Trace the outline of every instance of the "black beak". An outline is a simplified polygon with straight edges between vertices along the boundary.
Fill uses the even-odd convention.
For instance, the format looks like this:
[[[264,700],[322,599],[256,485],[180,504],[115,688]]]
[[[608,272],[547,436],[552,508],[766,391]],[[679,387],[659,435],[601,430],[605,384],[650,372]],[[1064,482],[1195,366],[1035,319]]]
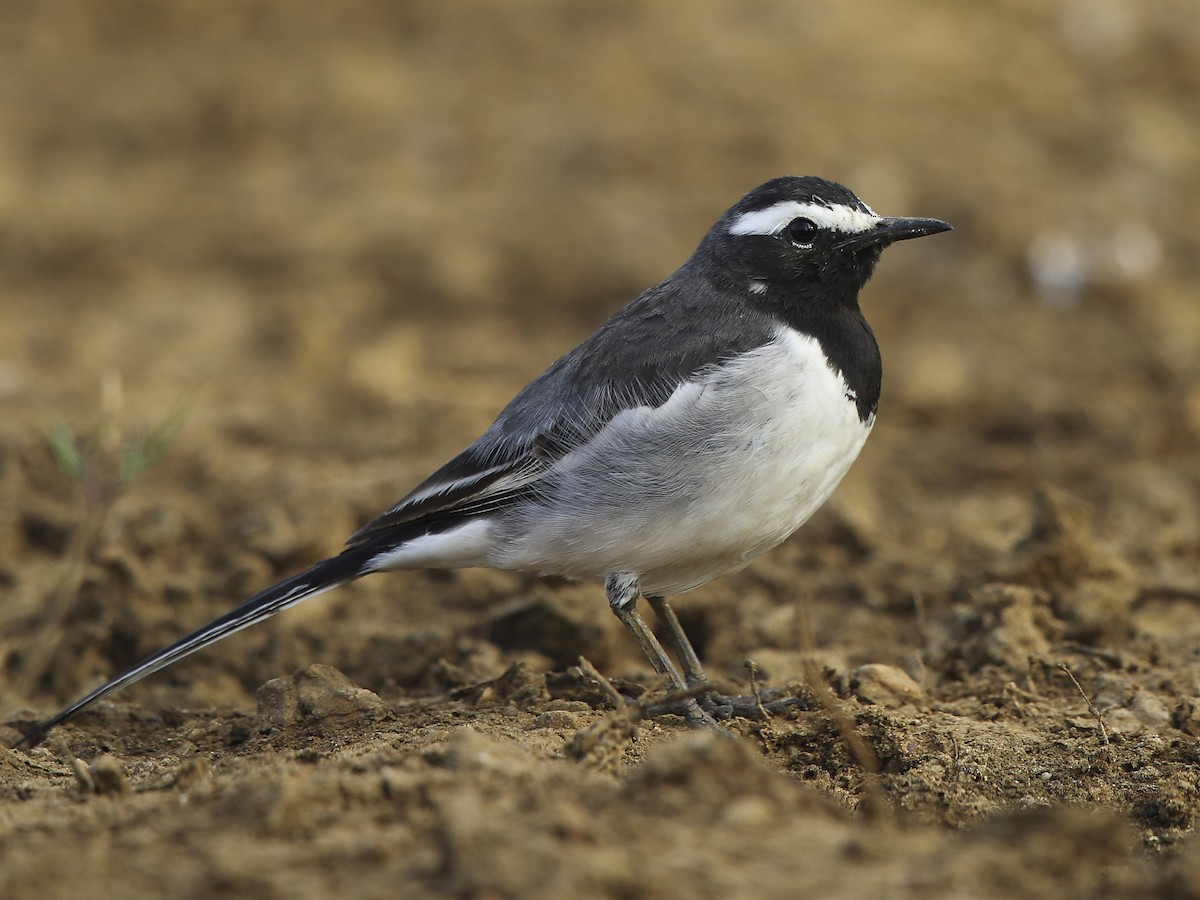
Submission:
[[[858,250],[878,246],[885,247],[897,241],[926,236],[953,230],[950,224],[941,220],[921,218],[885,217],[880,219],[875,229],[849,237],[840,243],[835,245],[835,249],[851,249]]]

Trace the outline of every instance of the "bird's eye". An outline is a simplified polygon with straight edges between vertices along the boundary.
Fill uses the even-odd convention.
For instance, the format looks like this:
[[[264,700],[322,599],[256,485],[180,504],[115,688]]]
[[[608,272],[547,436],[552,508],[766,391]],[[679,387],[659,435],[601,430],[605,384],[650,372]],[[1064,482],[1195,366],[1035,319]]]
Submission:
[[[800,245],[808,245],[812,244],[819,230],[817,225],[811,220],[806,218],[795,218],[787,225],[785,230],[788,238],[794,243]]]

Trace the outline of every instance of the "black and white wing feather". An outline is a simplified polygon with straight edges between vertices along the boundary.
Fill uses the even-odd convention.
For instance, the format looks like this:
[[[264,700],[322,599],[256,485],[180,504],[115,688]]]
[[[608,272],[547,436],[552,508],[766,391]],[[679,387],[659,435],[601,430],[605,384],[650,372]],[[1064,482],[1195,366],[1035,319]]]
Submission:
[[[678,274],[638,297],[574,350],[559,359],[515,397],[480,438],[428,478],[383,515],[356,532],[347,543],[352,549],[392,533],[398,545],[416,535],[450,527],[480,513],[495,510],[528,497],[559,459],[584,445],[625,409],[660,407],[684,381],[770,340],[773,333],[768,317],[752,315],[744,306],[722,302],[712,286],[701,279]],[[694,328],[698,318],[707,320],[703,329]]]

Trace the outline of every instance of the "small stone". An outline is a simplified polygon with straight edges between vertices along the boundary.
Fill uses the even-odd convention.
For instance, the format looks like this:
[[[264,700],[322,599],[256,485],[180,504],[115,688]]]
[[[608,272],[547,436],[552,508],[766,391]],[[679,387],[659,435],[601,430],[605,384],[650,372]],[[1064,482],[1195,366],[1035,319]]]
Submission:
[[[314,664],[298,670],[292,677],[296,685],[296,694],[298,703],[305,716],[318,719],[332,718],[356,718],[365,714],[377,714],[386,710],[386,705],[378,695],[354,684],[340,671],[328,665]]]
[[[531,724],[533,728],[543,728],[559,730],[573,730],[580,727],[578,714],[564,710],[549,710],[538,715]]]
[[[285,727],[302,720],[325,719],[351,719],[366,715],[378,715],[386,711],[387,707],[383,700],[372,692],[356,685],[337,669],[326,665],[314,664],[298,670],[289,677],[282,677],[270,680],[260,687],[257,693],[256,727],[260,729]]]
[[[850,676],[850,687],[857,697],[864,702],[884,706],[899,706],[919,700],[924,697],[924,690],[904,671],[893,666],[877,663],[864,665],[855,669]]]
[[[298,710],[295,687],[291,677],[279,677],[270,680],[261,686],[256,693],[257,706],[256,727],[262,729],[271,727],[282,728],[296,721],[298,717]]]
[[[592,707],[588,704],[582,701],[562,699],[555,699],[546,704],[546,710],[551,711],[558,710],[577,713],[588,713],[592,711]]]

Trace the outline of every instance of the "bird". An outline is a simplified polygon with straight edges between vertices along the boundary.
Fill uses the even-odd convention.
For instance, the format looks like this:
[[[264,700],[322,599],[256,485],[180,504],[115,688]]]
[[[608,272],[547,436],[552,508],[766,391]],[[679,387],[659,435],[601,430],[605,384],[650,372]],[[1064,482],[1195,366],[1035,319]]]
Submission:
[[[709,708],[696,701],[708,683],[703,666],[667,599],[739,570],[793,534],[826,501],[856,459],[874,425],[882,384],[881,353],[858,301],[884,249],[893,243],[953,230],[939,219],[879,216],[847,187],[815,176],[785,176],[758,185],[720,216],[687,260],[669,277],[639,295],[518,393],[481,436],[379,516],[352,535],[341,552],[263,591],[83,696],[28,731],[18,745],[30,747],[96,701],[302,601],[375,572],[424,568],[490,567],[601,583],[612,610],[660,676],[687,698],[681,708],[690,723],[716,725]],[[638,610],[641,597],[655,610],[674,660]]]

